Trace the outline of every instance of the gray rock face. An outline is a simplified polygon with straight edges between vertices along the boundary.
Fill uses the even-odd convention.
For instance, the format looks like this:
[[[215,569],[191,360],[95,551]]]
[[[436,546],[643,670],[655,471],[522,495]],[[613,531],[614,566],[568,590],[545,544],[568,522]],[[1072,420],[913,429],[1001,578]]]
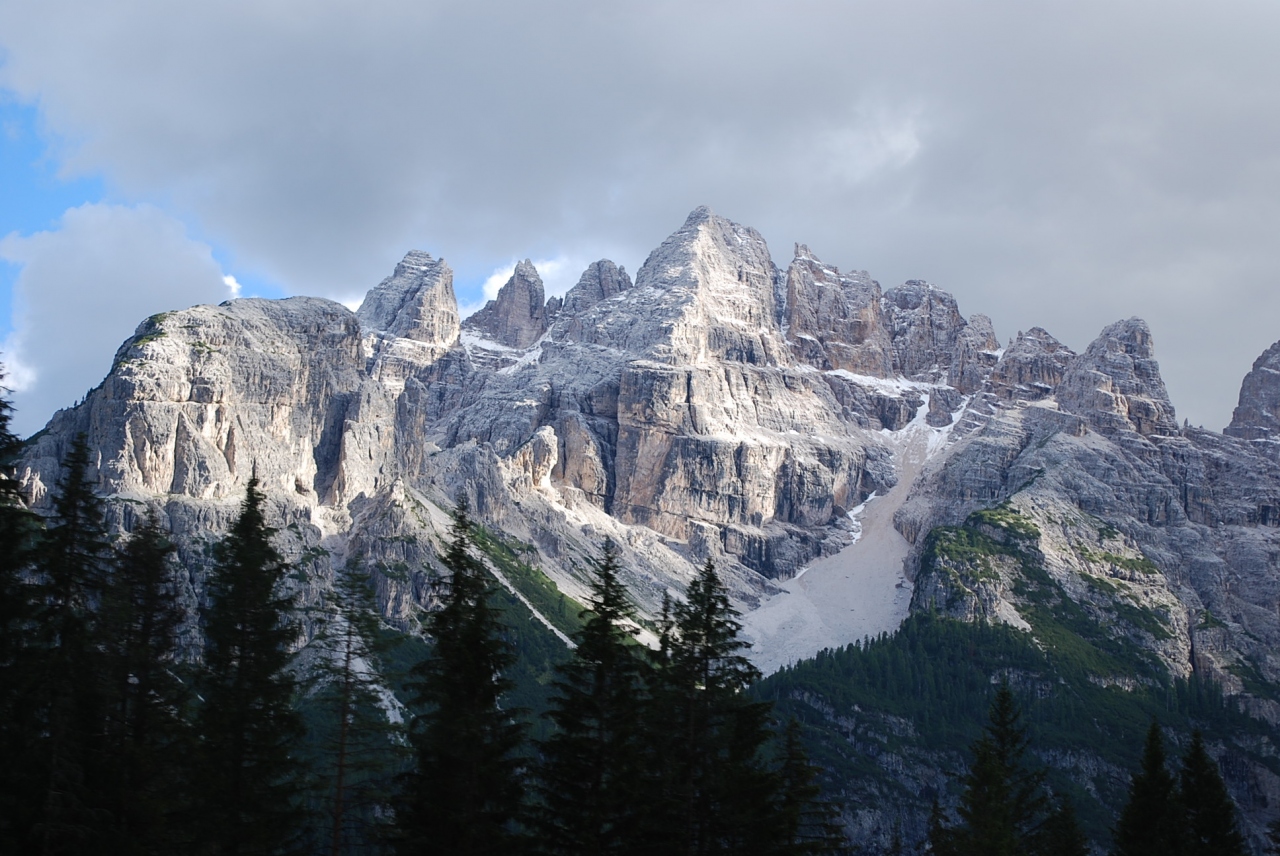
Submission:
[[[969,395],[979,391],[997,363],[999,344],[991,321],[986,315],[974,315],[957,336],[955,348],[950,364],[947,383],[962,394]]]
[[[444,262],[419,251],[410,251],[396,267],[393,275],[369,291],[356,314],[361,326],[370,331],[383,333],[392,338],[402,338],[447,347],[456,342],[459,332],[459,318],[456,299],[452,286],[452,272]]]
[[[966,325],[953,296],[924,281],[912,280],[885,293],[885,299],[888,304],[896,371],[910,379],[933,380],[946,377],[960,332]]]
[[[842,274],[836,268],[822,264],[806,246],[797,244],[794,258],[786,274],[786,308],[787,338],[796,360],[825,370],[842,369],[858,374],[887,378],[892,374],[894,357],[879,285],[865,272]]]
[[[606,259],[598,261],[589,266],[577,283],[565,296],[560,310],[567,316],[576,317],[602,301],[607,300],[632,288],[632,282],[625,269]]]
[[[1043,329],[1036,327],[1025,333],[1020,332],[1016,339],[1002,355],[990,375],[989,390],[996,398],[1004,402],[1037,401],[1052,395],[1061,383],[1068,367],[1076,354]]]
[[[1238,405],[1233,414],[1232,423],[1223,431],[1226,435],[1247,440],[1271,442],[1280,442],[1280,342],[1276,342],[1258,358],[1242,383]]]
[[[1110,325],[1070,366],[1057,392],[1057,398],[1064,409],[1087,417],[1095,428],[1106,435],[1119,431],[1132,431],[1143,436],[1171,436],[1180,433],[1174,411],[1152,353],[1150,331],[1142,319],[1133,318]]]
[[[532,263],[527,259],[516,265],[513,275],[499,291],[496,299],[490,301],[466,322],[466,326],[486,338],[510,348],[524,349],[534,344],[547,331],[547,310],[543,283]]]

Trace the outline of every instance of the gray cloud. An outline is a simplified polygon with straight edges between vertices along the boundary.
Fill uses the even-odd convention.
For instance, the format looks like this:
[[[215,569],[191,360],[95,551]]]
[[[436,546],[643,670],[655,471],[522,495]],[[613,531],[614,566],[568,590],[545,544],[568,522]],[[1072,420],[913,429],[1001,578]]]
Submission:
[[[0,241],[0,257],[23,265],[16,287],[15,330],[3,348],[16,410],[14,428],[25,436],[41,428],[56,409],[69,405],[102,380],[118,347],[149,314],[227,299],[230,294],[208,246],[188,239],[182,224],[155,208],[88,205],[66,211],[58,230],[27,237],[9,236]]]
[[[469,2],[269,2],[102,4],[0,0],[1,86],[40,103],[69,171],[102,172],[121,198],[155,200],[234,254],[234,266],[275,278],[291,291],[351,299],[379,280],[411,245],[444,255],[476,287],[509,258],[612,257],[633,269],[699,203],[761,229],[784,265],[792,241],[804,241],[829,262],[868,270],[886,285],[922,276],[956,293],[965,311],[991,314],[1003,337],[1039,323],[1079,349],[1112,319],[1137,314],[1150,321],[1178,412],[1216,428],[1227,421],[1240,378],[1256,354],[1280,336],[1280,247],[1271,234],[1280,198],[1280,56],[1273,48],[1280,6],[1263,2],[915,2]]]

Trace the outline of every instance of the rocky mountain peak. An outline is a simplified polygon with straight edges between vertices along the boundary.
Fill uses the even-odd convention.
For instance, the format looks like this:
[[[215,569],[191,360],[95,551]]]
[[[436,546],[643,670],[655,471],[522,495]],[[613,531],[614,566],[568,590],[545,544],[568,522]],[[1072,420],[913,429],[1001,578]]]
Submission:
[[[843,274],[837,268],[823,264],[804,244],[796,244],[795,257],[786,274],[785,322],[787,339],[796,360],[824,370],[843,369],[858,374],[887,378],[892,372],[894,358],[892,344],[886,323],[880,287],[865,271]]]
[[[1152,336],[1145,321],[1135,317],[1109,325],[1068,368],[1057,391],[1058,403],[1066,410],[1086,418],[1101,433],[1112,434],[1118,431],[1133,431],[1144,436],[1171,436],[1180,433],[1174,410],[1153,355]]]
[[[679,363],[695,363],[719,359],[757,364],[777,364],[788,359],[778,324],[775,286],[778,275],[763,237],[756,231],[714,214],[708,207],[695,208],[683,225],[649,256],[636,276],[636,290],[645,294],[652,311],[668,318],[661,326],[663,340],[652,349],[654,357]]]
[[[467,320],[464,325],[486,338],[512,348],[524,349],[534,344],[547,330],[546,302],[544,285],[533,264],[527,258],[517,264],[511,277],[500,289],[497,296]]]
[[[357,313],[361,326],[367,331],[444,346],[450,345],[457,340],[459,333],[459,315],[452,283],[453,273],[444,261],[424,252],[410,251],[396,267],[392,275],[368,292]]]
[[[1077,354],[1041,327],[1035,327],[1025,333],[1020,331],[1015,340],[1003,353],[990,375],[988,390],[999,399],[1006,402],[1023,401],[1036,401],[1052,395],[1063,379],[1068,367]]]
[[[911,280],[884,293],[893,346],[896,370],[907,377],[922,380],[934,380],[945,375],[950,365],[959,333],[966,325],[953,296],[925,281]]]
[[[556,337],[577,341],[583,340],[584,324],[591,309],[603,302],[632,289],[633,284],[625,269],[606,259],[595,262],[584,271],[576,285],[567,292],[559,309]]]
[[[955,348],[948,373],[948,383],[964,394],[969,395],[981,389],[997,362],[999,346],[991,319],[985,315],[975,313],[957,335]]]
[[[1251,370],[1243,380],[1237,406],[1234,412],[1231,424],[1224,430],[1225,434],[1247,440],[1259,440],[1280,441],[1280,342],[1276,342],[1255,360]]]

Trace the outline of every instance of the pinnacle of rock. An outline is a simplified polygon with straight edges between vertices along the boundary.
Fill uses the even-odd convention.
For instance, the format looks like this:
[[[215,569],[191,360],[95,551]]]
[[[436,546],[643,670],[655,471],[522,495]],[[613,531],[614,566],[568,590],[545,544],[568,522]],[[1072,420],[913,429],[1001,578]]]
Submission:
[[[1225,434],[1247,440],[1263,440],[1280,441],[1280,342],[1276,342],[1259,356],[1242,382],[1238,403],[1229,426],[1223,430]]]
[[[1057,390],[1058,401],[1065,410],[1086,417],[1095,428],[1106,435],[1120,431],[1133,431],[1144,436],[1170,436],[1180,434],[1175,414],[1153,354],[1151,333],[1145,321],[1135,317],[1109,325],[1086,350],[1072,362]]]
[[[923,380],[945,376],[955,350],[959,333],[966,325],[953,296],[925,281],[911,280],[885,293],[895,360],[895,370],[908,377]]]
[[[410,251],[396,267],[392,275],[368,292],[357,313],[361,326],[370,331],[447,347],[457,340],[459,332],[459,316],[452,284],[452,272],[446,263],[420,251]]]
[[[1020,331],[1016,339],[1009,345],[992,371],[987,388],[999,399],[1005,401],[1035,401],[1051,396],[1062,381],[1068,366],[1077,355],[1043,328],[1035,327],[1024,333]]]
[[[542,280],[531,262],[526,259],[517,264],[511,277],[500,289],[496,298],[488,302],[483,308],[467,319],[466,326],[476,331],[486,338],[511,348],[524,349],[534,344],[547,330],[546,298]]]
[[[824,370],[841,369],[858,374],[887,377],[892,373],[894,354],[883,306],[880,286],[865,272],[843,274],[835,267],[822,264],[806,245],[796,244],[795,258],[787,270],[785,316],[788,341],[797,360]]]

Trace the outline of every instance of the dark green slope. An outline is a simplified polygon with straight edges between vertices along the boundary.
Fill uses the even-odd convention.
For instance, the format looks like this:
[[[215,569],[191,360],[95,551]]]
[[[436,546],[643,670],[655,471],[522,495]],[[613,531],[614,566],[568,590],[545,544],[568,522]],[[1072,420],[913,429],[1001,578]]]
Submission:
[[[1100,615],[1071,599],[1040,566],[1024,541],[1033,535],[1026,520],[1005,509],[977,513],[962,526],[937,529],[929,534],[920,575],[948,574],[969,585],[998,565],[1018,568],[1014,588],[1032,633],[983,620],[968,622],[945,617],[948,603],[921,605],[894,635],[820,654],[765,679],[754,691],[777,704],[779,719],[799,718],[811,756],[827,769],[827,792],[844,803],[846,818],[870,853],[887,844],[897,823],[910,841],[923,836],[932,799],[953,803],[971,744],[978,736],[995,690],[1004,679],[1014,690],[1030,728],[1033,755],[1048,768],[1050,789],[1073,798],[1088,835],[1098,844],[1106,844],[1153,717],[1165,727],[1178,755],[1194,729],[1202,730],[1209,745],[1225,745],[1226,772],[1235,792],[1265,803],[1256,785],[1269,773],[1280,774],[1277,730],[1238,711],[1215,686],[1192,675],[1189,680],[1173,679],[1138,638],[1159,637],[1159,616],[1135,608],[1127,615]]]

